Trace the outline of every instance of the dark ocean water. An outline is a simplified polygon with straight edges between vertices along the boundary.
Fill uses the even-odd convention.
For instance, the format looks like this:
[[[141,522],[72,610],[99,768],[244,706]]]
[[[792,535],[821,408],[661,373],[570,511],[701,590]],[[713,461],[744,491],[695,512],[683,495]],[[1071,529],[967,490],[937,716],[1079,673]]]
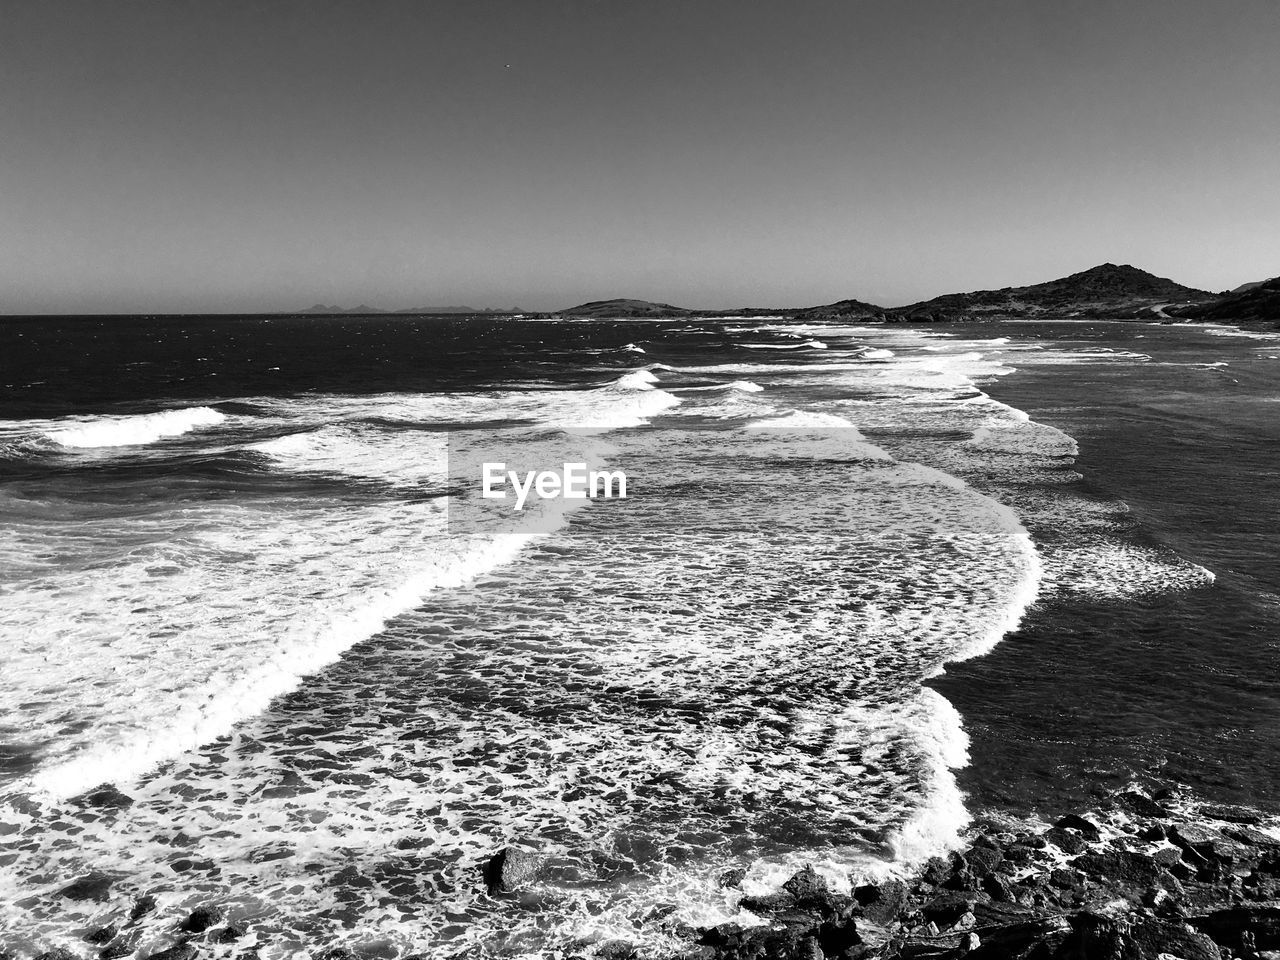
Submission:
[[[975,809],[1047,814],[1137,775],[1185,783],[1206,798],[1280,805],[1277,518],[1280,337],[1144,324],[1011,324],[937,328],[785,327],[758,320],[553,322],[458,317],[33,318],[0,324],[0,624],[7,639],[0,682],[0,945],[29,954],[121,917],[141,892],[161,901],[140,946],[166,945],[176,916],[213,899],[251,930],[240,946],[274,959],[341,942],[371,956],[550,954],[586,937],[624,937],[658,957],[676,944],[677,925],[734,917],[739,892],[718,887],[721,870],[742,866],[757,893],[811,861],[836,884],[895,870],[948,847]],[[453,522],[475,493],[452,467],[486,457],[551,464],[570,455],[628,471],[632,495],[573,508],[541,502],[524,534]],[[520,899],[486,895],[478,872],[486,857],[513,842],[550,857],[545,881]],[[102,901],[70,902],[58,890],[86,874],[111,879]],[[107,811],[75,798],[108,781],[135,802]]]

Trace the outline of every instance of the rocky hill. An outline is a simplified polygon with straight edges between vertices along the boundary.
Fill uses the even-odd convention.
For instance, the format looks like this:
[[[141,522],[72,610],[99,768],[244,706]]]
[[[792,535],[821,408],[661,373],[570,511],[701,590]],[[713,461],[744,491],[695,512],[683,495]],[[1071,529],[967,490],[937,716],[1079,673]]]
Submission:
[[[1056,317],[1134,317],[1151,313],[1152,309],[1169,304],[1180,305],[1204,302],[1213,299],[1213,294],[1185,286],[1131,266],[1106,263],[1063,278],[1034,285],[945,295],[889,311],[894,318],[914,321],[979,319],[1009,316]]]
[[[794,313],[793,319],[803,321],[842,320],[875,320],[884,319],[887,311],[881,306],[854,299],[848,299],[825,305],[808,308]]]
[[[592,318],[604,319],[632,317],[685,317],[693,315],[693,312],[669,304],[631,299],[613,299],[601,301],[592,301],[559,311],[558,315],[565,317]]]

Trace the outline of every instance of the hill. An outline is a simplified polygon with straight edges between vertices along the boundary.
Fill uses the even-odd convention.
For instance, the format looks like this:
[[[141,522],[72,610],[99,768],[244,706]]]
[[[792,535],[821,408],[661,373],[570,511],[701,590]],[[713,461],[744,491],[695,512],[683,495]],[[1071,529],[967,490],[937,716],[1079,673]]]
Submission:
[[[945,295],[889,311],[893,318],[913,321],[979,319],[1007,316],[1060,317],[1134,317],[1145,314],[1162,305],[1204,302],[1213,298],[1213,294],[1182,285],[1131,266],[1106,263],[1063,278],[1034,285]]]
[[[1170,311],[1178,317],[1201,321],[1241,324],[1280,324],[1280,276],[1254,285],[1249,285],[1241,292],[1233,292],[1209,302],[1180,308]]]
[[[592,301],[559,311],[559,316],[606,319],[632,317],[685,317],[692,316],[693,312],[667,304],[631,299],[613,299],[602,301]]]
[[[854,299],[848,299],[825,305],[808,308],[794,313],[792,319],[804,321],[819,320],[875,320],[884,319],[887,311],[882,307]]]

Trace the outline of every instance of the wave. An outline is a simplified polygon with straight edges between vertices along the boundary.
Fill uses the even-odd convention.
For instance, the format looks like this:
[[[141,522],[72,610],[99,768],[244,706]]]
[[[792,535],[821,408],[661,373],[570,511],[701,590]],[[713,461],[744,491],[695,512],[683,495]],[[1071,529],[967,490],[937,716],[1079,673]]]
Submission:
[[[736,347],[750,349],[785,350],[810,349],[827,349],[828,345],[821,341],[813,339],[799,343],[793,344],[771,344],[743,343],[735,344]]]
[[[223,422],[228,418],[218,410],[205,406],[161,411],[155,413],[63,421],[52,421],[50,427],[41,431],[46,438],[64,447],[86,448],[149,444],[163,438],[181,435],[202,427],[213,426]]]

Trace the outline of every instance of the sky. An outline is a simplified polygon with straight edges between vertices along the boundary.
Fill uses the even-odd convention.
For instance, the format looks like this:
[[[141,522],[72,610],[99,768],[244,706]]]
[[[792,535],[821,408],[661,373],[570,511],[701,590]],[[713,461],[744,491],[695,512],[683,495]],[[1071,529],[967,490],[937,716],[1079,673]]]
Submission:
[[[248,312],[302,309],[314,303],[401,308],[454,305],[552,310],[588,300],[630,296],[697,308],[812,305],[851,297],[894,306],[949,292],[1041,282],[1110,260],[1213,291],[1280,274],[1280,8],[1274,0],[883,0],[412,0],[148,0],[0,0],[0,313]]]

